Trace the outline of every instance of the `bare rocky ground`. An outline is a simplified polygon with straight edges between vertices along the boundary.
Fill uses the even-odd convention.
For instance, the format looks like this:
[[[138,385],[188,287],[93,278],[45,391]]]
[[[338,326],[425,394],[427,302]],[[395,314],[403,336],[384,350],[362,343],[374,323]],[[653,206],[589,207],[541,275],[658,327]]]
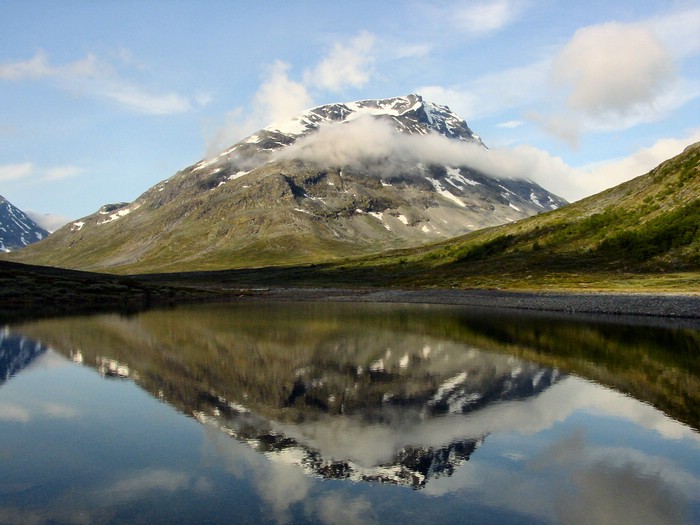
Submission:
[[[457,305],[474,307],[557,312],[572,314],[592,314],[626,316],[637,316],[700,320],[700,295],[690,294],[591,293],[515,292],[494,290],[398,289],[287,288],[254,288],[241,290],[241,295],[251,298],[287,301],[369,302],[380,303],[417,303],[443,305]]]

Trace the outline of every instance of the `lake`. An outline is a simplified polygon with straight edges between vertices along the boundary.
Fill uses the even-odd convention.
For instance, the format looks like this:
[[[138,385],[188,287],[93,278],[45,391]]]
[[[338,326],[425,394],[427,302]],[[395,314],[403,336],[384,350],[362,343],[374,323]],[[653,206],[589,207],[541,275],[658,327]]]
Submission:
[[[445,306],[323,303],[249,303],[185,306],[124,316],[113,314],[30,321],[3,327],[0,337],[0,524],[202,523],[319,523],[686,524],[700,523],[700,329],[691,323],[617,318],[586,318]]]

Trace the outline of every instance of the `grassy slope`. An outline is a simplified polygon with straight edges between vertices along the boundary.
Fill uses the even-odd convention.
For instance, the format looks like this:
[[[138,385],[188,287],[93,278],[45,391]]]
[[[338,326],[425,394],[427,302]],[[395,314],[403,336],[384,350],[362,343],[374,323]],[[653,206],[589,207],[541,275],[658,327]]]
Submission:
[[[382,282],[399,285],[458,287],[554,288],[638,289],[700,290],[700,144],[696,144],[677,157],[662,164],[648,174],[558,210],[504,226],[483,230],[446,242],[415,250],[405,250],[330,266],[321,273],[341,279],[343,274],[372,283]]]
[[[700,143],[687,148],[684,153],[660,165],[648,174],[558,210],[504,226],[482,230],[449,241],[416,248],[323,264],[149,276],[146,280],[179,285],[299,285],[437,287],[450,288],[572,289],[650,291],[700,292]]]

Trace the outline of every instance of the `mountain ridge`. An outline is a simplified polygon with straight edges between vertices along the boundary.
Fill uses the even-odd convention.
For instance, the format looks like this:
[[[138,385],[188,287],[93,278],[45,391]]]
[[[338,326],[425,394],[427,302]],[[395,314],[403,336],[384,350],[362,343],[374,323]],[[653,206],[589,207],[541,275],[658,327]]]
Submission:
[[[203,160],[154,185],[133,202],[106,205],[92,215],[73,222],[53,234],[50,239],[14,260],[86,270],[131,273],[313,263],[423,244],[560,207],[567,203],[528,179],[495,177],[458,163],[421,162],[416,152],[422,148],[439,158],[434,145],[457,144],[480,151],[488,151],[479,137],[447,107],[425,102],[418,94],[404,97],[317,106],[284,123],[273,124],[235,144],[213,158]]]

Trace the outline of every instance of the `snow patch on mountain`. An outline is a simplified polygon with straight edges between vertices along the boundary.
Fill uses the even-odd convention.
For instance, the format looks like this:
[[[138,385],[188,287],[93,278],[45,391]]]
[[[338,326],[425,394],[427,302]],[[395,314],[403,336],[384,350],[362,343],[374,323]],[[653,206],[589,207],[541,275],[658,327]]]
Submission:
[[[21,210],[13,205],[0,195],[0,252],[8,252],[16,250],[43,239],[49,235],[48,231],[41,227],[26,214]]]

